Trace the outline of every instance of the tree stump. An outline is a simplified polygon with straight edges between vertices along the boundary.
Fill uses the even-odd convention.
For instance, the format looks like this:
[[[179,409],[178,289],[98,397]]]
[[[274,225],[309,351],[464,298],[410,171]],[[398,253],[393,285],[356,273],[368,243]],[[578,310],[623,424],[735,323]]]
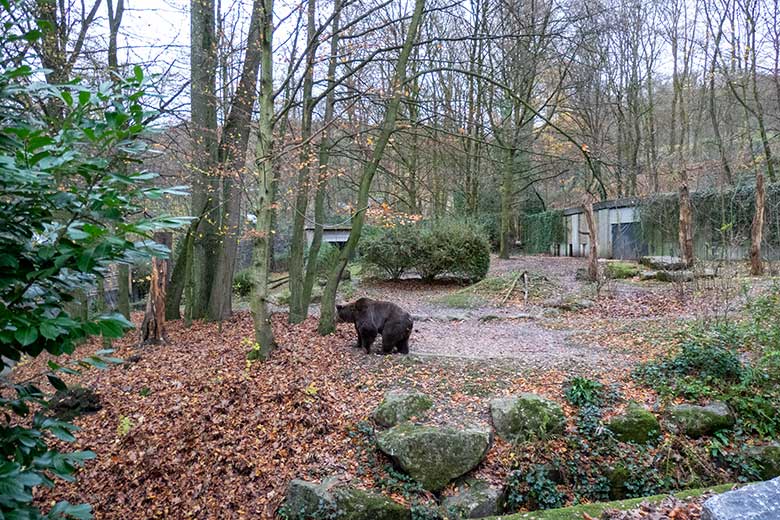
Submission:
[[[141,328],[141,343],[146,344],[157,344],[166,342],[165,323],[165,304],[169,267],[170,261],[166,258],[153,257],[151,274],[150,287],[144,319]],[[171,249],[173,235],[169,232],[159,232],[154,234],[154,241]]]

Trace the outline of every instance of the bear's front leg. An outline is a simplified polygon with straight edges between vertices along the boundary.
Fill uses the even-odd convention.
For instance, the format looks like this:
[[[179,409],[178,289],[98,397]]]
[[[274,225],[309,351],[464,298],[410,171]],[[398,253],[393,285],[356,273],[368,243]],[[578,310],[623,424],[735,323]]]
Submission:
[[[360,329],[357,324],[355,324],[355,328],[357,335],[357,344],[354,346],[357,348],[363,348],[363,342]]]

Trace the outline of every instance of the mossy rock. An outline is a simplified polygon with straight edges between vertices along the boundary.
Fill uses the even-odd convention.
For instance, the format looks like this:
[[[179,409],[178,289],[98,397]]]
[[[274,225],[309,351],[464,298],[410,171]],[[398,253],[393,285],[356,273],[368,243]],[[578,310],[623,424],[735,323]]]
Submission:
[[[473,480],[459,487],[456,494],[443,499],[442,505],[450,518],[458,519],[471,518],[481,518],[501,513],[505,497],[505,492],[503,488],[493,486],[488,482],[480,480]]]
[[[444,488],[450,481],[467,473],[477,466],[483,459],[490,445],[491,437],[490,430],[476,427],[468,428],[441,427],[416,425],[409,423],[403,423],[377,435],[377,444],[380,450],[391,457],[396,464],[427,490],[436,492]]]
[[[757,469],[762,480],[769,480],[780,476],[780,444],[773,443],[765,446],[756,446],[748,448],[745,453],[747,460],[751,462]]]
[[[328,519],[359,520],[407,520],[411,518],[410,510],[382,495],[339,484],[336,478],[327,478],[320,484],[295,479],[289,484],[285,502],[283,506],[284,516],[291,520]]]
[[[652,413],[635,403],[631,403],[628,408],[625,414],[612,418],[607,425],[608,429],[612,432],[617,439],[623,442],[634,442],[639,444],[643,444],[657,439],[660,433],[660,425],[658,420]]]
[[[667,419],[677,431],[689,437],[694,438],[712,434],[720,430],[731,428],[735,422],[734,417],[726,404],[721,402],[714,402],[704,406],[685,404],[674,406],[667,411]]]
[[[626,488],[625,486],[630,477],[630,473],[626,467],[626,466],[621,463],[617,463],[614,467],[608,468],[606,475],[610,485],[609,497],[614,500],[620,500],[626,498]]]
[[[547,438],[554,435],[562,434],[565,428],[565,417],[561,408],[558,404],[534,394],[524,393],[520,395],[494,399],[491,402],[491,413],[493,424],[498,434],[503,438],[511,442],[522,442]]]
[[[604,267],[604,271],[606,276],[611,279],[626,279],[635,277],[640,273],[641,267],[637,264],[629,262],[607,262]]]
[[[690,282],[694,280],[694,272],[686,270],[678,271],[665,270],[661,270],[656,273],[656,280],[664,282],[674,282],[678,283],[683,282]]]
[[[386,393],[383,400],[373,414],[374,419],[380,426],[391,427],[396,425],[413,417],[419,417],[433,406],[433,400],[425,394],[415,391],[394,390]]]

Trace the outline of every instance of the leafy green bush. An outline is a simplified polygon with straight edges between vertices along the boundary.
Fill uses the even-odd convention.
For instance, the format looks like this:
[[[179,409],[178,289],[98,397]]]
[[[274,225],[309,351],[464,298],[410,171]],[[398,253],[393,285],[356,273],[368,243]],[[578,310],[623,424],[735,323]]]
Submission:
[[[580,407],[588,405],[597,406],[601,404],[603,397],[604,385],[597,381],[577,376],[570,380],[565,386],[564,393],[566,398],[572,405]]]
[[[481,227],[469,221],[446,220],[433,223],[429,228],[413,225],[402,225],[380,231],[372,230],[361,238],[359,250],[363,262],[378,269],[392,279],[397,279],[409,270],[416,270],[425,280],[431,280],[438,276],[447,275],[471,281],[480,280],[486,276],[490,263],[490,246]]]
[[[481,228],[475,224],[465,221],[452,220],[435,223],[430,229],[424,230],[420,238],[420,250],[415,263],[417,270],[424,279],[431,280],[438,276],[448,275],[472,281],[482,280],[486,275],[490,265],[490,246]]]
[[[236,272],[233,279],[233,292],[238,295],[244,297],[248,296],[251,292],[253,285],[252,271],[248,268]]]
[[[414,267],[420,253],[420,227],[413,225],[401,225],[381,231],[370,232],[361,238],[359,246],[359,253],[363,262],[375,267],[392,279],[398,279],[406,272]]]
[[[565,496],[559,492],[555,483],[548,477],[549,469],[542,465],[536,465],[524,474],[519,471],[512,471],[506,480],[506,506],[508,511],[515,511],[524,506],[532,510],[539,509],[550,509],[562,507],[565,502]]]
[[[118,165],[132,165],[145,147],[141,138],[150,114],[144,111],[143,72],[136,67],[132,78],[95,89],[75,81],[62,86],[39,83],[40,72],[34,72],[23,55],[4,61],[0,71],[0,102],[4,111],[0,126],[0,192],[4,210],[0,214],[0,341],[0,370],[25,356],[35,357],[45,351],[54,356],[73,353],[77,345],[90,336],[120,337],[133,325],[118,314],[92,316],[83,312],[68,313],[81,294],[94,289],[110,263],[167,254],[167,250],[149,240],[133,243],[127,237],[149,237],[152,231],[183,222],[164,218],[149,219],[143,217],[150,201],[178,191],[157,189],[149,184],[155,174],[117,171]],[[75,440],[76,425],[49,417],[47,394],[34,383],[16,383],[0,399],[4,419],[0,426],[0,518],[41,518],[43,513],[32,503],[37,485],[54,486],[54,479],[73,480],[76,468],[96,455],[89,451],[61,452],[48,446],[51,436],[68,443]],[[78,374],[79,363],[100,368],[120,360],[108,357],[105,349],[77,363],[59,364],[53,356],[48,362],[47,382],[59,392],[68,388],[56,373]],[[92,518],[90,505],[39,504],[50,509],[46,518]],[[38,31],[16,35],[9,24],[0,35],[3,50],[32,47],[11,45],[10,39],[34,41],[41,36]],[[4,20],[21,18],[19,25],[36,26],[15,3],[2,2],[0,8]],[[37,112],[34,107],[53,107],[56,117]]]

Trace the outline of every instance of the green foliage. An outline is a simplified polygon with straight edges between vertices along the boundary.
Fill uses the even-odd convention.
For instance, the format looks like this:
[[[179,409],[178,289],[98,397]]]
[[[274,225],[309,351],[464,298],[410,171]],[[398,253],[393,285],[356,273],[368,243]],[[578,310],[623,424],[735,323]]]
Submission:
[[[553,210],[530,214],[526,214],[521,217],[521,232],[523,248],[525,252],[533,254],[544,253],[548,253],[552,245],[563,243],[565,236],[565,232],[563,214],[561,211]]]
[[[480,280],[486,276],[490,263],[490,246],[481,227],[471,221],[455,220],[440,220],[427,227],[410,224],[397,226],[379,231],[371,230],[361,238],[359,249],[362,261],[375,268],[392,279],[400,278],[405,272],[416,270],[425,280],[431,280],[439,276],[447,275],[473,281]]]
[[[622,279],[631,278],[639,274],[641,268],[637,264],[629,262],[607,262],[605,265],[604,271],[607,278],[614,279]]]
[[[597,406],[601,404],[603,396],[604,385],[600,382],[582,377],[575,377],[565,384],[564,394],[567,399],[572,405],[580,407],[588,405],[592,405]]]
[[[117,428],[117,437],[120,438],[124,437],[129,434],[132,429],[134,425],[132,421],[129,417],[121,416]]]
[[[361,238],[359,246],[359,253],[363,262],[378,269],[392,279],[398,279],[407,271],[414,268],[418,259],[420,251],[420,228],[412,224],[404,224],[378,231],[369,232]]]
[[[539,509],[550,509],[562,507],[565,502],[565,496],[559,492],[555,483],[550,479],[548,468],[541,465],[535,465],[525,474],[519,471],[512,471],[506,480],[506,505],[508,510],[513,511],[517,510],[524,506],[532,510]]]
[[[237,296],[247,297],[251,292],[253,285],[253,274],[251,269],[244,269],[235,273],[233,280],[233,291]]]
[[[317,274],[319,278],[326,278],[328,274],[334,269],[338,261],[340,254],[340,250],[335,246],[330,243],[325,242],[322,243],[318,252],[317,261]]]
[[[438,276],[447,275],[471,281],[482,280],[486,275],[490,265],[490,247],[482,229],[477,225],[469,221],[457,220],[443,220],[437,222],[429,229],[424,230],[420,238],[420,250],[415,266],[422,277],[427,280],[431,280]]]
[[[168,253],[149,238],[154,230],[183,223],[172,218],[142,218],[149,201],[180,192],[176,189],[164,190],[149,185],[155,175],[144,172],[121,172],[118,165],[131,165],[145,148],[142,137],[150,114],[144,110],[143,73],[136,67],[132,77],[116,84],[106,83],[95,89],[75,81],[61,87],[35,82],[40,73],[32,70],[21,56],[19,61],[5,60],[0,71],[0,101],[4,110],[0,125],[0,198],[4,206],[0,216],[0,324],[1,370],[6,360],[19,361],[23,355],[34,357],[45,351],[54,356],[72,353],[77,345],[89,336],[120,337],[133,325],[118,314],[91,316],[85,313],[70,314],[79,298],[97,285],[112,261],[132,262],[138,258]],[[40,485],[53,486],[55,478],[73,480],[76,468],[96,455],[88,451],[62,453],[47,446],[50,435],[64,442],[74,441],[75,425],[46,416],[47,395],[36,384],[17,384],[0,399],[4,420],[0,425],[0,518],[44,518],[33,502],[34,488]],[[48,361],[47,381],[58,391],[68,388],[56,373],[77,374],[79,369],[101,368],[118,361],[103,350],[73,365]],[[62,502],[50,507],[47,518],[91,518],[90,507]],[[0,35],[4,50],[10,38],[34,41],[40,34],[14,35],[9,30]],[[30,107],[56,106],[59,116],[50,119]],[[131,243],[129,236],[142,237],[143,241]],[[16,9],[3,2],[0,10]],[[26,16],[20,10],[14,16]]]
[[[752,222],[755,212],[755,185],[751,183],[724,190],[709,189],[692,192],[691,196],[694,236],[701,237],[696,241],[706,243],[708,256],[719,259],[729,245],[749,243]],[[660,254],[673,254],[676,250],[678,225],[676,217],[679,213],[679,199],[675,193],[642,200],[639,210],[643,241],[647,243]],[[776,247],[780,245],[780,215],[773,211],[765,212],[764,243]],[[780,184],[769,184],[766,189],[766,207],[773,208],[780,204]],[[668,218],[672,214],[676,218]]]

